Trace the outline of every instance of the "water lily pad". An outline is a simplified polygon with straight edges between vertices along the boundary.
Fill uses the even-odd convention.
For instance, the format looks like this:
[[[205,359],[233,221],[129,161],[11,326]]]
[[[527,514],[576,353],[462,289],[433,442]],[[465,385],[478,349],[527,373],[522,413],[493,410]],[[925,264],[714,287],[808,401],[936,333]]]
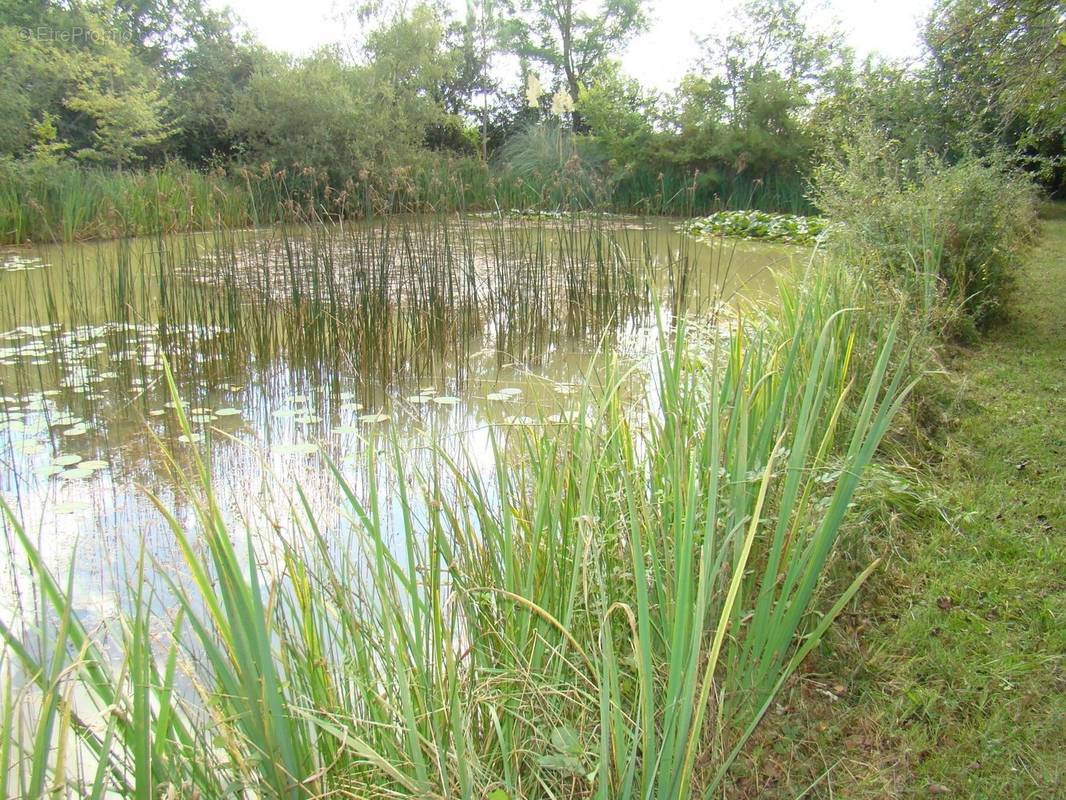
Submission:
[[[312,454],[318,451],[318,446],[312,443],[293,443],[279,446],[275,448],[275,452],[280,455],[307,455]]]
[[[83,425],[76,425],[63,431],[63,435],[68,436],[80,436],[88,433],[88,428]]]
[[[199,443],[204,441],[204,435],[199,433],[192,433],[191,435],[187,434],[182,434],[177,437],[177,441],[183,443]]]
[[[371,414],[363,415],[359,418],[361,422],[368,424],[373,424],[387,421],[390,419],[389,415],[382,413],[378,413],[376,414]]]
[[[338,425],[333,428],[332,431],[335,435],[356,435],[360,433],[360,429],[356,426],[344,425]]]
[[[440,405],[456,405],[461,402],[458,397],[450,396],[441,396],[433,398],[433,402]]]
[[[64,472],[64,468],[62,466],[48,465],[35,470],[35,474],[43,478],[49,478]]]
[[[515,397],[521,395],[523,391],[519,388],[509,387],[497,390],[499,394]]]
[[[52,464],[58,466],[63,467],[72,466],[79,463],[83,460],[82,456],[75,454],[69,454],[63,455],[57,457],[52,460]]]
[[[512,399],[512,395],[499,392],[493,392],[486,395],[486,400],[498,402],[508,401]]]
[[[95,471],[106,469],[109,465],[108,462],[101,460],[89,460],[81,462],[78,466],[82,469],[87,469]]]
[[[94,474],[94,470],[80,467],[66,470],[60,475],[61,478],[69,480],[78,480],[88,478]]]
[[[217,417],[221,417],[238,416],[242,413],[240,409],[229,407],[228,407],[218,409],[214,412]]]
[[[53,508],[54,513],[58,515],[65,515],[72,514],[87,510],[90,507],[87,501],[73,500],[57,504]]]

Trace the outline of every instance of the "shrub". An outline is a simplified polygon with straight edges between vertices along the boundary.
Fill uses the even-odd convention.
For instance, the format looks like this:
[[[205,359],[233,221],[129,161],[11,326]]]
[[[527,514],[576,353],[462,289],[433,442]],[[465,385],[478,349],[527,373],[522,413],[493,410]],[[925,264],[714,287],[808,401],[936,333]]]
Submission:
[[[894,283],[922,299],[928,312],[932,304],[947,300],[949,308],[962,309],[965,323],[981,328],[1001,317],[1014,284],[1014,272],[1035,231],[1036,195],[1032,182],[997,158],[970,159],[951,166],[933,156],[911,161],[899,159],[897,144],[867,130],[814,174],[813,200],[835,224],[831,244],[847,261],[871,268],[878,277]]]

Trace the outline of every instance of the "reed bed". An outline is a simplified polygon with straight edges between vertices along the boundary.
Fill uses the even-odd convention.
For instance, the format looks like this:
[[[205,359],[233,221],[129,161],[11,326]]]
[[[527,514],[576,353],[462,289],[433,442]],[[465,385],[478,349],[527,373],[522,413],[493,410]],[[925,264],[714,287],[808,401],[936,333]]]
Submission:
[[[571,423],[550,429],[510,427],[495,432],[490,464],[438,451],[430,466],[412,472],[398,444],[382,438],[366,450],[366,486],[354,487],[327,461],[347,501],[347,523],[326,523],[296,485],[277,561],[266,565],[254,545],[259,532],[233,526],[219,506],[205,462],[179,473],[199,524],[189,530],[159,501],[192,577],[134,586],[130,608],[106,631],[85,629],[67,580],[49,573],[13,513],[8,521],[37,574],[39,619],[24,630],[3,628],[7,676],[1,715],[0,791],[7,796],[154,796],[247,797],[680,798],[716,796],[729,781],[729,769],[779,692],[871,572],[872,564],[839,581],[826,579],[858,485],[909,388],[897,362],[894,324],[880,341],[858,340],[854,289],[840,273],[814,274],[782,297],[782,312],[770,318],[660,323],[661,353],[640,398],[623,401],[621,388],[632,376],[612,363]],[[319,289],[307,302],[329,303]]]
[[[682,240],[672,247],[659,240],[662,231],[639,223],[571,215],[549,224],[532,224],[498,215],[480,218],[437,216],[381,217],[359,224],[282,225],[267,229],[224,230],[54,252],[63,269],[40,269],[0,302],[0,315],[13,327],[29,320],[63,329],[112,323],[113,350],[128,350],[119,339],[124,324],[135,339],[142,324],[153,325],[179,373],[190,367],[189,356],[254,357],[264,364],[283,354],[289,361],[344,359],[388,385],[397,374],[414,373],[425,359],[449,355],[460,364],[470,350],[486,346],[480,338],[489,330],[496,349],[533,364],[554,345],[583,338],[595,349],[603,338],[636,325],[653,323],[653,297],[670,307],[711,305],[728,265],[717,251]],[[188,348],[189,331],[209,332],[202,347]]]
[[[148,170],[120,171],[96,169],[65,163],[0,162],[0,244],[63,242],[166,234],[267,224],[351,220],[391,214],[468,212],[507,209],[570,211],[592,208],[647,215],[693,216],[728,209],[758,209],[778,212],[811,213],[800,175],[751,180],[742,175],[689,174],[669,168],[656,172],[646,169],[616,177],[590,170],[575,177],[564,164],[525,172],[505,163],[490,164],[470,158],[426,158],[421,163],[340,178],[298,165],[286,169],[267,164],[201,172],[175,162]]]

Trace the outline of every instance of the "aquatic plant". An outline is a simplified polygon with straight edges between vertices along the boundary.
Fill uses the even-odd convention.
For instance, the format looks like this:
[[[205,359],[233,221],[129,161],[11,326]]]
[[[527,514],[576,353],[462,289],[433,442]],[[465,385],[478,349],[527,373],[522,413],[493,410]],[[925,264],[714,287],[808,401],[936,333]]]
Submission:
[[[70,585],[51,575],[14,513],[7,519],[38,576],[40,618],[25,632],[4,626],[5,659],[25,681],[7,686],[1,717],[0,779],[6,794],[101,797],[106,794],[289,797],[354,796],[683,798],[712,795],[780,690],[870,573],[871,564],[840,586],[823,580],[856,489],[907,390],[905,371],[890,372],[895,327],[879,342],[861,341],[832,279],[822,277],[787,295],[777,321],[707,327],[703,337],[684,324],[661,328],[661,354],[641,403],[623,404],[619,388],[628,375],[609,365],[601,389],[587,389],[580,413],[548,434],[521,424],[494,433],[488,472],[473,456],[453,458],[440,451],[430,466],[412,475],[396,442],[366,449],[368,483],[355,488],[326,460],[347,500],[346,520],[329,522],[296,485],[279,556],[263,561],[252,530],[239,530],[223,515],[203,460],[181,474],[199,524],[186,528],[160,500],[191,580],[136,581],[129,609],[109,632],[117,661],[77,616]],[[875,351],[869,362],[851,358],[855,349]],[[192,429],[180,402],[175,403],[187,436]]]
[[[822,218],[784,214],[776,214],[752,210],[748,211],[721,211],[707,217],[690,220],[681,225],[679,229],[689,235],[704,239],[723,236],[745,239],[771,241],[795,244],[814,244],[822,239],[828,228],[826,220]]]
[[[287,169],[271,164],[204,173],[173,163],[148,171],[116,171],[91,168],[64,162],[48,165],[0,161],[0,243],[57,242],[163,234],[277,223],[309,223],[359,219],[388,214],[443,213],[516,209],[525,212],[598,209],[621,213],[686,216],[727,208],[763,208],[776,211],[808,211],[799,180],[749,181],[741,176],[690,175],[676,169],[614,177],[605,174],[596,156],[560,135],[534,134],[516,138],[493,164],[470,158],[426,156],[402,167],[359,172],[336,186],[322,172],[297,165]]]

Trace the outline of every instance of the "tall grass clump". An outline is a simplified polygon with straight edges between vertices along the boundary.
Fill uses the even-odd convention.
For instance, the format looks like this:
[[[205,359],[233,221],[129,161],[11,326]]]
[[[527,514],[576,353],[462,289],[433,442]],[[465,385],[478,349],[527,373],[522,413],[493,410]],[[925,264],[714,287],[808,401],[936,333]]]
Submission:
[[[967,159],[951,166],[933,155],[913,162],[901,159],[897,144],[867,129],[814,173],[814,202],[836,224],[831,239],[843,260],[869,268],[886,283],[898,287],[927,304],[942,303],[942,310],[963,310],[962,326],[982,328],[1002,317],[1015,283],[1015,272],[1036,231],[1036,192],[1030,180],[998,158]]]
[[[140,235],[154,235],[227,226],[247,225],[253,222],[250,203],[241,185],[231,181],[221,173],[201,173],[176,163],[149,170],[125,171],[84,167],[70,162],[21,162],[0,160],[0,243],[58,242]]]
[[[366,481],[355,486],[325,457],[347,502],[341,516],[313,507],[297,485],[264,553],[262,532],[235,526],[216,500],[209,471],[200,460],[190,475],[175,469],[195,510],[196,526],[186,526],[159,500],[186,567],[153,587],[137,577],[130,606],[114,625],[90,632],[79,619],[70,582],[51,575],[14,513],[7,521],[37,577],[39,617],[3,627],[5,684],[0,778],[4,795],[243,797],[682,798],[714,796],[728,781],[729,769],[779,692],[868,576],[872,564],[840,584],[824,580],[856,489],[907,390],[905,371],[891,368],[897,329],[889,324],[881,341],[855,340],[858,328],[832,280],[822,277],[785,296],[783,314],[767,322],[663,327],[661,354],[637,397],[626,396],[636,376],[613,366],[570,424],[495,429],[488,458],[436,455],[432,467],[413,474],[397,444],[383,438],[367,450]]]
[[[513,135],[505,142],[497,156],[502,179],[516,184],[528,197],[531,202],[519,206],[551,210],[567,210],[608,207],[610,200],[610,190],[603,158],[586,142],[572,132],[557,125],[543,124],[530,126]]]
[[[233,164],[204,173],[175,162],[143,170],[113,170],[90,167],[73,162],[0,159],[0,244],[60,242],[167,234],[277,223],[315,223],[414,213],[492,212],[501,209],[548,211],[594,210],[685,217],[726,209],[810,212],[799,175],[750,179],[742,175],[644,169],[617,176],[594,142],[553,125],[536,125],[512,135],[492,161],[427,152],[403,164],[382,164],[336,173],[302,164]]]

